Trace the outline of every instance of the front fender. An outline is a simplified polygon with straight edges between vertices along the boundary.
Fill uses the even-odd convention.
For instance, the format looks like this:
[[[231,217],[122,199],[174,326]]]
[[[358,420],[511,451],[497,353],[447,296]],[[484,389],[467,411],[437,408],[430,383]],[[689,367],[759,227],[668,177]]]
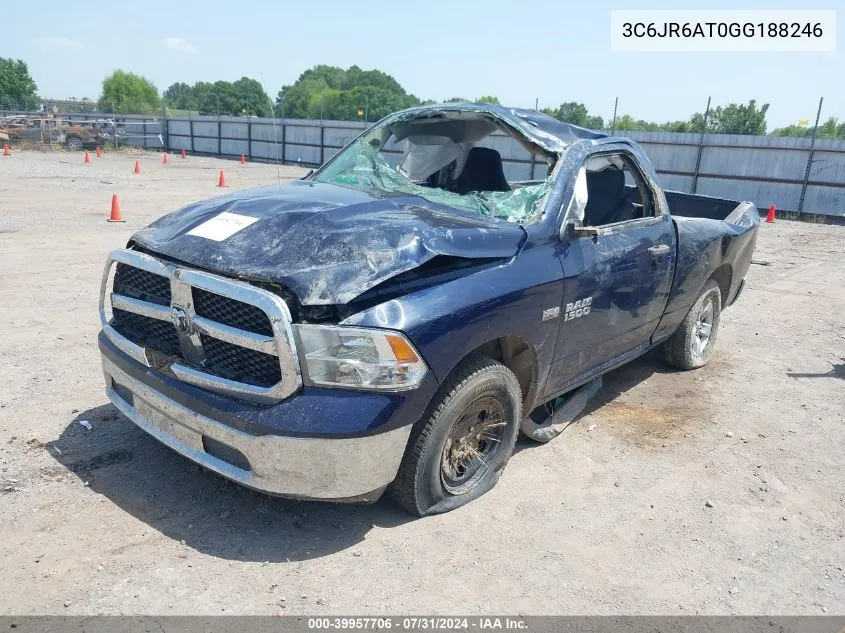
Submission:
[[[406,334],[420,352],[438,381],[442,382],[462,359],[488,342],[507,336],[518,337],[531,349],[536,360],[535,374],[537,384],[543,386],[552,360],[560,318],[543,321],[543,310],[561,308],[563,296],[562,272],[559,260],[550,244],[534,247],[528,246],[514,259],[505,264],[390,300],[349,317],[341,323],[398,330]]]

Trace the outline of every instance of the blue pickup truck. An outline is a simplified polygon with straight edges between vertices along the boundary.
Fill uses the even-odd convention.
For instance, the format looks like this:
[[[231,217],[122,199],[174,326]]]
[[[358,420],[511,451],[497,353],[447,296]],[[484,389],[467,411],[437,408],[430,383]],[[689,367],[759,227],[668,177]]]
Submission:
[[[493,487],[504,469],[520,430],[543,440],[544,420],[530,413],[551,402],[561,403],[605,373],[659,345],[668,363],[684,371],[705,365],[713,353],[721,311],[740,297],[761,222],[754,204],[661,190],[650,162],[634,141],[572,126],[536,112],[484,104],[451,104],[403,110],[380,121],[305,178],[199,202],[158,219],[109,256],[102,282],[100,347],[108,397],[127,418],[178,453],[239,484],[275,495],[318,500],[373,502],[386,492],[410,513],[425,515],[460,507]],[[505,143],[522,145],[536,180],[507,179],[500,151]]]

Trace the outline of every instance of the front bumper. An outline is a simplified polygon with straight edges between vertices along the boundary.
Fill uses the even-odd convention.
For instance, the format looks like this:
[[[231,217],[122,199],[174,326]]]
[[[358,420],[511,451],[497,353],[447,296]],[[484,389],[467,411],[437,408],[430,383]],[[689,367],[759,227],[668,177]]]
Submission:
[[[374,501],[394,478],[401,462],[415,416],[420,412],[414,407],[398,407],[404,419],[397,421],[395,411],[386,431],[348,437],[295,437],[264,432],[260,434],[236,428],[210,416],[208,407],[190,406],[190,401],[180,402],[152,386],[149,368],[143,369],[101,337],[102,362],[109,400],[128,418],[143,430],[177,452],[210,470],[247,487],[275,495],[318,500]],[[273,411],[283,411],[281,402]],[[345,414],[339,406],[337,415]]]

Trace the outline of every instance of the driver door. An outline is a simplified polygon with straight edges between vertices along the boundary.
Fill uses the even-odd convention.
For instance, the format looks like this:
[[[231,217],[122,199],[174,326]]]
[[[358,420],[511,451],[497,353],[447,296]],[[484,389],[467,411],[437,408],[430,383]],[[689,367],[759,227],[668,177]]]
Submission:
[[[546,395],[558,394],[611,366],[636,355],[649,345],[667,303],[675,265],[676,241],[673,220],[661,205],[649,182],[638,168],[635,157],[624,152],[603,153],[595,158],[609,158],[606,168],[590,172],[590,165],[602,166],[602,160],[587,159],[579,171],[572,203],[568,209],[561,232],[559,254],[564,276],[564,307]],[[616,169],[623,173],[607,174],[606,169]]]

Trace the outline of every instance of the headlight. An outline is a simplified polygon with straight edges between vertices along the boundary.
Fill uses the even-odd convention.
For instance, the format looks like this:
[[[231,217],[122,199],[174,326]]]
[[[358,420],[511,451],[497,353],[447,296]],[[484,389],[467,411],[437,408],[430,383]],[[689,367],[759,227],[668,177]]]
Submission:
[[[378,390],[397,390],[415,388],[422,380],[427,370],[425,363],[405,337],[396,332],[350,327],[297,324],[293,326],[298,334],[300,342],[300,355],[306,367],[309,378],[313,384],[362,388]]]

